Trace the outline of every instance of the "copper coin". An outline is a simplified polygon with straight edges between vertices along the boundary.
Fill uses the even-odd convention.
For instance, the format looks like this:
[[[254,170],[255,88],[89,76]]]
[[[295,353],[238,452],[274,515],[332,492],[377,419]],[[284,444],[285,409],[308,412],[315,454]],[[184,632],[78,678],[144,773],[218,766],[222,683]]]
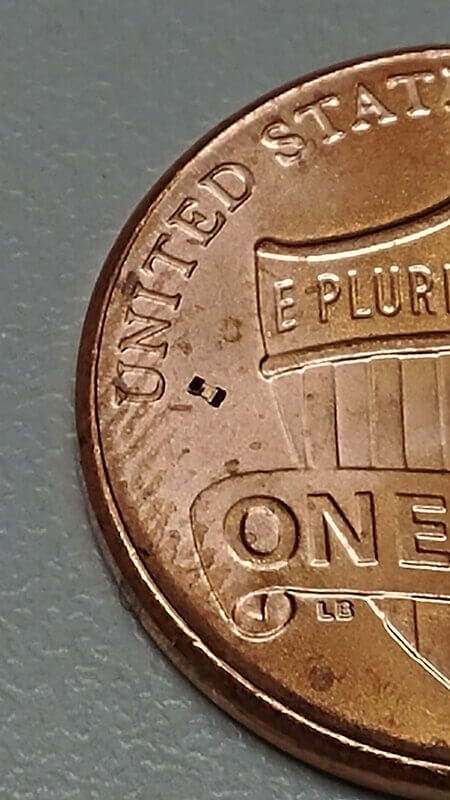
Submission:
[[[213,700],[258,733],[305,761],[357,782],[413,798],[450,798],[450,49],[430,48],[367,59],[300,80],[271,94],[222,125],[187,153],[146,197],[123,230],[102,271],[87,314],[78,365],[77,411],[82,467],[107,558],[140,619],[164,650]]]

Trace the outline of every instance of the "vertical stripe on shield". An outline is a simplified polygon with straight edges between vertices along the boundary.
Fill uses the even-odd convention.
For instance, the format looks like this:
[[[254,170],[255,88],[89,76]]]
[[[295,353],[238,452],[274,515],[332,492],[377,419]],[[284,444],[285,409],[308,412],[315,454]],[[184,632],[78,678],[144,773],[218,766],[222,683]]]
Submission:
[[[343,363],[335,366],[336,406],[336,413],[338,436],[338,458],[340,466],[349,468],[364,465],[371,466],[371,444],[370,440],[369,389],[370,383],[368,379],[370,364],[367,360],[363,360],[353,363]]]
[[[370,406],[371,442],[372,465],[377,468],[393,469],[405,467],[402,402],[401,365],[400,358],[375,358],[370,364],[369,386]]]
[[[437,359],[437,377],[440,412],[440,421],[442,448],[442,454],[443,468],[450,471],[450,355],[444,354]]]
[[[305,430],[304,387],[305,373],[293,372],[284,375],[282,379],[276,382],[276,395],[282,419],[284,425],[294,452],[298,467],[306,467],[305,442]]]
[[[338,466],[336,440],[336,411],[335,372],[332,364],[305,369],[303,381],[303,397],[305,421],[305,449],[307,465],[313,468],[332,468]]]
[[[402,359],[403,407],[406,464],[409,469],[442,469],[442,452],[440,414],[437,374],[437,358],[433,357],[419,357]]]

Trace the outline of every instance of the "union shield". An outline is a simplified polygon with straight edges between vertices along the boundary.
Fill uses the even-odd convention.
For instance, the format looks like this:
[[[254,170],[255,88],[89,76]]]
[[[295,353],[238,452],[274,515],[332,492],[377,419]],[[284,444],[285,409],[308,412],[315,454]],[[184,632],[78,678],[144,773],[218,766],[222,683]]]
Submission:
[[[255,639],[280,635],[304,603],[314,602],[319,614],[341,613],[342,619],[351,619],[354,598],[363,598],[401,648],[450,689],[450,652],[446,651],[441,631],[450,625],[450,398],[450,265],[439,257],[449,240],[450,210],[448,203],[418,220],[334,241],[291,243],[264,240],[255,247],[256,287],[262,338],[261,375],[273,385],[286,436],[286,444],[295,460],[295,468],[233,476],[203,490],[192,507],[193,532],[205,573],[222,611],[235,626],[236,634]],[[214,560],[208,557],[211,532],[221,544]]]

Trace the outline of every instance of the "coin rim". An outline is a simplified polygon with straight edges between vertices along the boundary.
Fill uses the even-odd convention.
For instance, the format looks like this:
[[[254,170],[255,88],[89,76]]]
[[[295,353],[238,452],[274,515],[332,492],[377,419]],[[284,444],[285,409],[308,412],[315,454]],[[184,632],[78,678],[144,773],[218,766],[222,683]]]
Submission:
[[[143,564],[126,530],[110,484],[101,444],[96,398],[96,385],[99,351],[105,317],[115,282],[114,275],[119,272],[154,203],[182,168],[210,142],[234,123],[267,101],[299,85],[355,65],[367,65],[397,56],[450,49],[449,44],[405,48],[353,59],[297,78],[260,97],[229,117],[203,136],[170,167],[144,197],[126,222],[107,257],[94,288],[84,322],[78,356],[76,376],[75,409],[80,461],[88,503],[101,549],[130,607],[164,652],[191,680],[219,706],[267,740],[312,765],[359,784],[413,798],[447,800],[450,783],[450,765],[412,758],[365,744],[309,720],[260,690],[214,653],[186,623],[160,590]]]

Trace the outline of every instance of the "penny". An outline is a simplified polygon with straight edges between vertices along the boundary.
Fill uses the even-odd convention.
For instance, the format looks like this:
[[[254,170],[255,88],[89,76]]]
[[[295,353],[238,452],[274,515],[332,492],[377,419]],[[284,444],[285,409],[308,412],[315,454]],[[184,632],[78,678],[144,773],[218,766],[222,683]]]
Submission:
[[[300,80],[279,90],[227,121],[187,153],[146,197],[123,230],[104,267],[91,300],[80,348],[77,388],[77,415],[82,467],[105,553],[138,618],[163,649],[213,700],[259,734],[303,760],[348,779],[411,798],[450,797],[450,49],[432,48],[367,59]]]

